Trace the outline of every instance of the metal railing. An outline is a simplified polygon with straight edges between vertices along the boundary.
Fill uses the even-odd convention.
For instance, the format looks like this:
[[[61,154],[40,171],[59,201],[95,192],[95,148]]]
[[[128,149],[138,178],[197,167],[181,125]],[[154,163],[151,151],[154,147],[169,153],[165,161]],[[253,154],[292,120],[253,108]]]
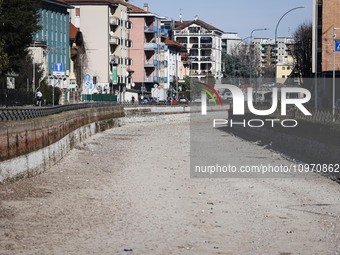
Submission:
[[[294,113],[294,117],[298,119],[311,120],[311,121],[322,122],[333,122],[333,120],[336,122],[340,122],[340,110],[336,110],[335,113],[334,120],[333,117],[332,111],[323,110],[315,111],[309,111],[313,114],[310,116],[305,116],[301,111],[297,110],[295,110]]]
[[[62,112],[82,109],[89,108],[101,107],[114,106],[120,106],[115,102],[101,102],[99,103],[85,103],[65,105],[52,107],[16,107],[4,108],[0,109],[0,121],[14,121],[30,119],[34,118],[43,117],[55,114],[58,114]]]

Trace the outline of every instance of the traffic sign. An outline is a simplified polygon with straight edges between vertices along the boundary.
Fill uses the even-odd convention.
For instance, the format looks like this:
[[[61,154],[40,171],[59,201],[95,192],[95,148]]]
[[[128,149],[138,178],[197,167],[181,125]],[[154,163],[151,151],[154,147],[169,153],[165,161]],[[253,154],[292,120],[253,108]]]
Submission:
[[[335,52],[340,52],[340,41],[335,41]]]
[[[93,83],[89,82],[91,81],[86,81],[85,86],[89,87],[90,90],[94,89],[93,88]]]
[[[65,73],[63,69],[63,64],[61,63],[54,63],[54,68],[53,75],[65,75]]]
[[[91,76],[88,74],[86,74],[85,77],[85,81],[90,81],[91,80]]]

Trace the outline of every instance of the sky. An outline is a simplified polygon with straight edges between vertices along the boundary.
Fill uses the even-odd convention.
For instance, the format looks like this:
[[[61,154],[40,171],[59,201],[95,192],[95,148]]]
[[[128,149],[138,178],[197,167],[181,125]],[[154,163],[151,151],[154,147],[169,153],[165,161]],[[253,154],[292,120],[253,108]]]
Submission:
[[[312,0],[219,0],[130,0],[130,3],[139,7],[143,7],[144,2],[149,4],[149,11],[178,21],[180,13],[182,13],[183,20],[193,20],[196,15],[202,20],[220,29],[225,32],[234,32],[238,33],[240,38],[244,38],[249,37],[254,29],[270,28],[268,31],[253,31],[253,37],[270,38],[275,38],[275,28],[282,16],[287,12],[296,7],[303,6],[306,8],[297,9],[284,16],[278,27],[277,37],[282,37],[291,36],[299,25],[303,23],[312,21]]]

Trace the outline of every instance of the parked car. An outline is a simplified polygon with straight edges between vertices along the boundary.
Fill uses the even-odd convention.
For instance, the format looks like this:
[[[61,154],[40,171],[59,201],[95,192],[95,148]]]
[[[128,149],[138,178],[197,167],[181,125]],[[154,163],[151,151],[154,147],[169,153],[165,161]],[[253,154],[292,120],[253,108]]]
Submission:
[[[158,102],[159,102],[157,98],[153,97],[144,97],[144,98],[140,100],[140,104],[158,104]]]
[[[232,93],[229,91],[225,91],[222,96],[222,99],[226,101],[232,101],[233,99]]]
[[[180,97],[178,101],[179,104],[189,104],[190,101],[185,97]]]
[[[179,103],[177,99],[175,98],[168,98],[167,104],[174,105],[178,104]]]
[[[151,102],[150,98],[146,97],[142,98],[144,99],[141,99],[139,103],[142,104],[150,104]]]

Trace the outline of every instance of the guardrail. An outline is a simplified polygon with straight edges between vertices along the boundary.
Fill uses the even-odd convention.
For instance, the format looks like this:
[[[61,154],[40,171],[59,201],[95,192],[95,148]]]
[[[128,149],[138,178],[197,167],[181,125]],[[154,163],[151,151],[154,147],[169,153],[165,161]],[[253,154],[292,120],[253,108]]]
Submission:
[[[50,107],[16,107],[4,108],[0,109],[0,121],[14,121],[30,119],[34,118],[43,117],[50,115],[56,114],[67,111],[76,110],[87,108],[100,107],[114,106],[118,106],[118,103],[106,103],[100,102],[102,103],[87,103],[75,104],[65,105]]]

